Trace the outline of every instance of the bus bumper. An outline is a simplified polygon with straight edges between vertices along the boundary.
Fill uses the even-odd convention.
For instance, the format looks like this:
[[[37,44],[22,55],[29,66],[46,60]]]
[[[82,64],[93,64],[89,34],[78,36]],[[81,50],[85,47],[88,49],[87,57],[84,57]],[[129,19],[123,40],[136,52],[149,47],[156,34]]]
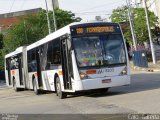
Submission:
[[[89,90],[94,89],[107,88],[119,86],[128,85],[130,84],[130,77],[129,75],[125,75],[123,76],[115,76],[102,78],[90,79],[81,80],[75,81],[75,91]]]

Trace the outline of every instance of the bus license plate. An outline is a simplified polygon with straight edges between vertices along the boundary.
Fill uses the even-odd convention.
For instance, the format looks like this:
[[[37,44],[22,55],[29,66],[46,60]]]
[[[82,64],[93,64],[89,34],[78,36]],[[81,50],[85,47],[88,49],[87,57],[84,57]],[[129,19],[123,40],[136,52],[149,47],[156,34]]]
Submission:
[[[111,83],[111,79],[104,79],[106,80],[102,80],[102,83]]]

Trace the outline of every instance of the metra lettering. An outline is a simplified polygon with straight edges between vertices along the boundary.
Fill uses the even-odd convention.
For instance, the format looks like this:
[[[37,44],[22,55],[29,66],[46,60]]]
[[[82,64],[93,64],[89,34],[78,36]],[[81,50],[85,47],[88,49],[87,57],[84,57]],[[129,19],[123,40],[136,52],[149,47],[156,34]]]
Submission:
[[[99,70],[98,70],[97,74],[101,74],[105,72],[103,71],[105,70],[101,69]]]
[[[114,72],[114,69],[112,68],[108,68],[110,69],[101,69],[97,71],[97,74],[103,74],[105,72]]]

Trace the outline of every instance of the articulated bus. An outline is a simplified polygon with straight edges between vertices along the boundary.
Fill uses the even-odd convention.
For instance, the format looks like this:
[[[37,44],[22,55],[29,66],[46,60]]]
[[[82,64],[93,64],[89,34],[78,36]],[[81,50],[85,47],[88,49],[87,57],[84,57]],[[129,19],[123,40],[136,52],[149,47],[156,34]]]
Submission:
[[[13,87],[17,91],[20,89],[34,89],[35,94],[39,94],[43,90],[51,91],[55,91],[59,98],[65,98],[67,94],[82,91],[94,90],[98,90],[107,91],[109,88],[117,86],[130,85],[130,76],[129,63],[126,45],[124,39],[121,29],[119,25],[115,23],[102,22],[98,22],[84,23],[78,22],[76,23],[72,23],[61,29],[30,45],[18,48],[13,52],[5,56],[5,70],[7,85]]]
[[[25,76],[24,71],[27,69],[24,69],[25,59],[24,55],[25,55],[24,49],[26,48],[24,47],[20,47],[18,48],[13,52],[5,56],[5,68],[6,84],[9,86],[13,86],[16,91],[18,91],[18,89],[23,88],[25,88]]]

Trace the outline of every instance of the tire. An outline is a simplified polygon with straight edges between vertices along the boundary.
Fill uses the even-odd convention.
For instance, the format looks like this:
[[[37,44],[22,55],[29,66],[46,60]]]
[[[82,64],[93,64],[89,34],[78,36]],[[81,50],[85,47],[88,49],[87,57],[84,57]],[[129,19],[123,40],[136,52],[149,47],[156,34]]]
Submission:
[[[61,84],[58,76],[56,79],[56,95],[61,99],[63,99],[67,97],[67,93],[63,92],[62,93]]]
[[[109,89],[110,88],[102,88],[100,89],[91,90],[95,93],[102,94],[103,94],[107,93]]]
[[[36,79],[34,79],[33,82],[33,90],[36,95],[40,94],[40,92],[37,87]]]
[[[16,87],[16,81],[17,80],[13,79],[13,87],[16,92],[18,92],[19,89]]]
[[[102,93],[103,94],[108,92],[109,88],[102,88],[101,90],[100,88],[100,93]]]

